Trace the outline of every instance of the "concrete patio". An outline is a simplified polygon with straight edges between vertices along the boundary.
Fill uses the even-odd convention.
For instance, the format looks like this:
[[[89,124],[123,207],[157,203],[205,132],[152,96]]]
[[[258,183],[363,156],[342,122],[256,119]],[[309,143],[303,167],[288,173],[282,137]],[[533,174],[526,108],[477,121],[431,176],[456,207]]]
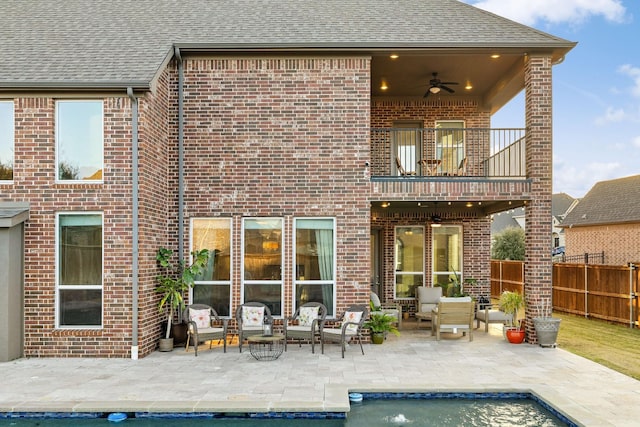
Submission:
[[[101,411],[105,412],[164,411],[190,412],[349,411],[348,391],[526,391],[538,395],[577,423],[587,426],[636,426],[640,421],[640,382],[560,349],[543,348],[527,344],[513,345],[503,340],[500,325],[491,325],[488,335],[481,328],[475,331],[472,343],[465,337],[443,334],[443,340],[437,342],[427,328],[415,329],[415,323],[406,321],[400,337],[390,336],[383,345],[365,345],[365,355],[361,355],[359,345],[351,345],[341,360],[339,344],[325,345],[325,354],[312,354],[310,345],[288,345],[288,351],[275,361],[256,361],[246,349],[241,355],[233,344],[225,355],[220,347],[210,350],[202,345],[197,357],[180,347],[169,353],[156,352],[141,360],[117,359],[21,359],[0,364],[0,412],[45,411]]]

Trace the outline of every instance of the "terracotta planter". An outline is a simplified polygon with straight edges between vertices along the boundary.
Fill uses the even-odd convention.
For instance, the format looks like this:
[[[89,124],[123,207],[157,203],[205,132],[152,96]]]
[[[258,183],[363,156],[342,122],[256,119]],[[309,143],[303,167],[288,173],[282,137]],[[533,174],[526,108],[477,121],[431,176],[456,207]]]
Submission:
[[[512,328],[507,328],[506,331],[506,337],[509,342],[515,344],[520,344],[525,341],[524,340],[526,335],[524,329]]]

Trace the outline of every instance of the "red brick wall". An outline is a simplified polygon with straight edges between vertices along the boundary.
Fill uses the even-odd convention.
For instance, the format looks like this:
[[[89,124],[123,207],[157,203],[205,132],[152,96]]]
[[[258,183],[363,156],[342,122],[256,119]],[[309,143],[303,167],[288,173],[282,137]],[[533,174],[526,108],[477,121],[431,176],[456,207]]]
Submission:
[[[188,251],[189,219],[195,217],[233,216],[233,311],[240,301],[241,271],[241,218],[259,216],[283,217],[285,221],[285,263],[283,267],[285,314],[291,313],[291,231],[293,217],[324,216],[337,218],[337,312],[341,313],[348,304],[369,301],[369,178],[365,164],[369,159],[370,62],[368,58],[317,57],[313,58],[284,57],[266,58],[187,58],[185,62],[185,125],[184,136],[185,158],[185,252]],[[171,116],[170,189],[177,180],[177,124]],[[170,207],[171,241],[177,239],[177,194],[173,193]],[[176,111],[177,87],[172,86],[172,111]]]
[[[432,286],[432,229],[430,225],[431,212],[418,213],[410,212],[402,214],[377,211],[372,214],[371,227],[381,230],[381,243],[383,247],[383,255],[382,264],[383,274],[381,280],[383,288],[381,298],[383,302],[394,302],[395,266],[394,268],[395,227],[402,226],[423,226],[425,240],[424,244],[425,252],[424,266],[425,270],[425,286]],[[476,296],[489,294],[490,260],[490,218],[464,218],[451,215],[443,214],[442,217],[446,224],[461,225],[463,234],[463,278],[475,278],[479,282],[471,288],[464,288],[471,294]],[[415,301],[398,300],[403,306],[403,312],[415,313]]]
[[[600,253],[604,251],[605,255],[605,264],[610,265],[625,265],[629,262],[635,263],[640,262],[640,228],[640,224],[620,224],[616,225],[586,226],[569,228],[565,228],[566,256],[581,255],[585,253]]]
[[[25,356],[61,357],[80,356],[119,357],[128,355],[131,336],[130,288],[131,284],[131,161],[130,128],[131,112],[128,97],[113,97],[104,99],[104,184],[55,183],[55,100],[51,98],[18,98],[14,99],[15,113],[15,162],[13,184],[0,184],[0,201],[24,201],[30,203],[30,216],[25,229]],[[104,228],[104,326],[101,330],[55,329],[55,217],[57,212],[96,211],[103,212]]]

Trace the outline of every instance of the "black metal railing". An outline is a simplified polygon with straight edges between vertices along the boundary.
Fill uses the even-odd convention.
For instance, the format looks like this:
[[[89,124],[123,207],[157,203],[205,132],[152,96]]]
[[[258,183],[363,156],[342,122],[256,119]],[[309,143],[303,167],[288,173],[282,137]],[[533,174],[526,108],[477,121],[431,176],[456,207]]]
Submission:
[[[526,176],[525,159],[525,129],[450,128],[371,128],[371,176],[388,177],[424,177],[447,176],[474,177],[499,177],[522,178]]]

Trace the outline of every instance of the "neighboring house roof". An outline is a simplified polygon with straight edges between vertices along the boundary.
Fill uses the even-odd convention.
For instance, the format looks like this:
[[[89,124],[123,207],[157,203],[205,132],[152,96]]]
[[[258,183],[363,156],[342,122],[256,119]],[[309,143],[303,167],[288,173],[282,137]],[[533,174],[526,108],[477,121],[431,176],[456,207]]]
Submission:
[[[519,208],[497,214],[493,216],[491,229],[492,235],[509,227],[519,227],[524,228],[524,224],[525,208]],[[557,193],[552,195],[552,215],[559,223],[567,212],[575,206],[578,200],[565,193]]]
[[[586,226],[605,224],[628,223],[640,222],[640,175],[627,177],[608,181],[597,182],[566,217],[560,226],[563,227]]]
[[[173,55],[173,47],[213,49],[286,49],[303,50],[316,49],[374,51],[393,47],[409,49],[528,47],[531,52],[552,51],[556,60],[573,47],[573,43],[481,10],[455,0],[216,0],[43,0],[37,1],[3,0],[0,16],[0,88],[19,88],[148,87],[167,59]]]

